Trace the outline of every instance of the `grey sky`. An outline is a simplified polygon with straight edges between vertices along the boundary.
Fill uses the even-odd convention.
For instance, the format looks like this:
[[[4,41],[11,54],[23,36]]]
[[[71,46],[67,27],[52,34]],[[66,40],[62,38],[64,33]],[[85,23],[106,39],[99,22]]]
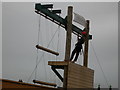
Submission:
[[[37,43],[38,21],[39,17],[34,11],[34,3],[3,3],[2,10],[2,29],[3,27],[2,34],[2,46],[3,50],[2,52],[3,58],[2,62],[3,68],[3,78],[5,78],[15,80],[23,79],[23,81],[27,81],[36,64],[36,57],[37,55],[35,46]],[[95,82],[94,86],[97,87],[98,84],[101,84],[101,87],[107,87],[107,85],[101,70],[97,61],[94,54],[91,44],[93,45],[98,57],[103,70],[105,74],[109,84],[110,84],[114,87],[118,87],[118,33],[118,6],[117,2],[115,3],[104,3],[97,3],[93,2],[87,3],[67,3],[63,2],[65,3],[54,3],[54,8],[63,10],[62,11],[61,17],[65,17],[67,12],[67,6],[71,4],[74,8],[74,12],[78,13],[86,18],[90,20],[90,32],[93,36],[93,40],[91,42],[90,40],[89,53],[89,67],[95,70]],[[37,79],[46,81],[57,82],[60,86],[60,81],[54,79],[54,75],[47,64],[47,61],[51,60],[55,60],[56,58],[56,57],[46,53],[44,57],[45,58],[42,58],[37,70]],[[41,44],[46,47],[52,36],[57,29],[59,30],[57,25],[54,24],[47,20],[42,17],[41,18],[42,24],[41,22],[40,44]],[[62,28],[60,28],[60,36],[59,45],[58,51],[60,52],[60,56],[57,58],[58,60],[62,60],[64,59],[65,37],[65,30]],[[58,31],[55,37],[49,47],[50,48],[56,51],[57,49],[58,35]],[[73,36],[72,43],[72,50],[76,41],[75,36]],[[78,61],[78,63],[82,63],[82,59],[83,57],[81,56]],[[42,53],[43,52],[39,51],[39,59],[40,57]],[[34,73],[32,77],[30,80],[34,79]]]

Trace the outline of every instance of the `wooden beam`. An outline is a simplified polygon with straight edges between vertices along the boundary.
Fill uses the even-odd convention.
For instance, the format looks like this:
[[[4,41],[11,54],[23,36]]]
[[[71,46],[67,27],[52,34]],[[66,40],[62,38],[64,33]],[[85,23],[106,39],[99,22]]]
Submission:
[[[61,14],[61,10],[52,10],[51,9],[52,13],[57,14]]]
[[[71,6],[68,7],[67,20],[67,28],[66,39],[66,43],[65,56],[65,61],[69,61],[70,59],[71,43],[72,29],[72,19],[73,7]],[[68,66],[64,66],[64,77],[63,84],[63,88],[67,88],[68,76]]]
[[[48,65],[54,65],[63,66],[68,65],[68,62],[62,61],[48,61]]]
[[[85,32],[86,30],[87,34],[85,38],[85,42],[84,51],[84,58],[83,65],[86,67],[88,67],[88,52],[89,40],[88,38],[89,34],[89,20],[87,20],[86,23],[86,27]]]
[[[51,68],[61,81],[63,82],[63,78],[58,72],[56,69],[57,69],[55,66],[51,66]]]
[[[40,4],[40,3],[37,3],[35,4],[35,9],[36,11],[35,11],[37,14],[39,14],[46,18],[46,15],[48,18],[47,19],[48,19],[53,22],[54,21],[54,23],[58,24],[59,25],[62,26],[63,28],[66,28],[67,25],[67,21],[66,18],[63,18],[60,16],[51,12],[49,9],[43,9],[45,7]],[[72,30],[74,31],[74,34],[77,33],[81,34],[82,31],[83,30],[72,24]],[[55,22],[55,21],[57,21]],[[57,23],[56,22],[57,22]]]
[[[51,50],[38,45],[35,46],[37,47],[35,48],[40,49],[53,54],[58,56],[59,54],[59,53]]]
[[[0,79],[0,84],[2,81],[2,86],[3,90],[4,90],[4,88],[41,88],[42,90],[48,90],[53,89],[54,90],[54,87],[50,87],[39,85],[32,84],[28,83],[15,81],[4,79]],[[44,89],[44,88],[45,88],[46,89]],[[18,89],[18,90],[19,90],[20,89]],[[55,90],[56,90],[56,89],[55,88]]]
[[[65,56],[65,60],[69,60],[70,58],[71,45],[71,41],[72,29],[72,17],[73,7],[71,6],[69,6],[68,9],[67,22],[67,26],[66,39],[66,43]]]
[[[53,8],[53,4],[46,4],[42,5],[43,7],[43,9]]]
[[[52,86],[56,87],[57,85],[53,83],[43,82],[44,81],[33,80],[34,84],[35,83],[46,85]]]

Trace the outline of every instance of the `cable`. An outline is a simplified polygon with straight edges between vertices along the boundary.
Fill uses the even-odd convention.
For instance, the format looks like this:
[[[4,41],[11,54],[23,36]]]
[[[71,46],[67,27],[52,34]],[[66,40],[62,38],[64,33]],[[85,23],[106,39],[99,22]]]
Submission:
[[[57,51],[58,53],[59,46],[59,42],[60,30],[60,25],[58,25],[58,38],[57,47]],[[57,79],[56,81],[57,76],[55,74],[55,83],[57,83]],[[58,58],[58,57],[57,55],[56,58],[56,62]]]
[[[45,52],[43,52],[39,60],[36,65],[36,66],[28,79],[27,83],[31,78],[32,76],[40,62],[42,57],[44,56]],[[50,41],[47,46],[47,48],[48,48],[53,39],[56,34],[58,30],[56,30]]]
[[[38,37],[37,46],[39,43],[40,34],[41,28],[40,30],[41,22],[41,16],[39,16],[39,20],[38,23],[39,21],[38,30]],[[36,64],[35,77],[35,81],[37,77],[37,65],[38,59],[38,55],[39,53],[37,48],[37,55],[36,60]]]
[[[108,86],[109,86],[107,79],[103,70],[98,57],[96,53],[93,45],[92,46],[92,42],[91,41],[91,45],[94,53],[99,65],[102,72],[105,80]]]
[[[45,78],[46,76],[45,80],[47,81],[47,71],[45,63],[46,59],[45,61],[45,55],[44,57],[45,53],[43,56],[44,63],[45,73]]]
[[[46,64],[45,54],[43,55],[44,69],[45,70],[45,80],[48,81],[48,77],[47,77],[47,68],[45,64]],[[47,30],[47,28],[46,25],[48,25],[48,23],[46,22],[46,20],[45,20],[45,30]],[[45,35],[47,39],[47,35]],[[46,32],[47,32],[47,31]],[[46,33],[47,34],[47,33]]]

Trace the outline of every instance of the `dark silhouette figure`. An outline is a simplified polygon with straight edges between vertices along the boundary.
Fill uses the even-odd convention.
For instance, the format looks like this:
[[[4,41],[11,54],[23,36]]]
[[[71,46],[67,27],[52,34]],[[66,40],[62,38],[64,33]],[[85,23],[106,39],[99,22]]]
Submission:
[[[78,36],[78,41],[75,45],[75,47],[73,51],[72,50],[72,54],[70,60],[70,61],[74,62],[73,63],[77,61],[79,54],[80,53],[82,53],[82,45],[84,42],[84,41],[83,37],[79,38]],[[75,59],[72,61],[73,58],[76,53]]]

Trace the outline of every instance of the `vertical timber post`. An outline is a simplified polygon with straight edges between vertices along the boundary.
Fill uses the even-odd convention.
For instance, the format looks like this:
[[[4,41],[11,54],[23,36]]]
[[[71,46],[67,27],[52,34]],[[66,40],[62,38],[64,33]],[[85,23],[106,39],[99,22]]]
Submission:
[[[82,64],[86,67],[88,67],[88,52],[89,40],[88,38],[89,34],[89,20],[86,20],[86,27],[85,32],[86,30],[87,34],[85,37],[85,41],[84,52],[84,64]]]
[[[72,29],[72,19],[73,7],[71,6],[68,7],[67,18],[67,27],[66,38],[66,42],[65,55],[65,61],[69,61],[70,59],[71,43]],[[67,88],[67,78],[68,72],[68,68],[66,65],[64,68],[64,77],[63,84],[63,88]]]

